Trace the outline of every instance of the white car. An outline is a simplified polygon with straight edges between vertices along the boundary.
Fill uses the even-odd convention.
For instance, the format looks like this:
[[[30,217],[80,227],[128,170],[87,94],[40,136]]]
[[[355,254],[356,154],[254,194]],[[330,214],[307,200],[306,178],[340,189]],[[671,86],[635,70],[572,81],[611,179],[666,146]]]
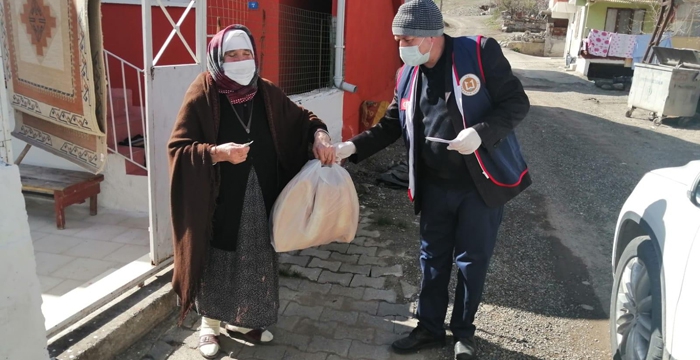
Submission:
[[[700,161],[693,161],[682,167],[658,169],[645,174],[625,203],[620,213],[615,234],[612,260],[614,279],[611,299],[610,324],[612,351],[615,359],[631,360],[644,359],[700,359]]]

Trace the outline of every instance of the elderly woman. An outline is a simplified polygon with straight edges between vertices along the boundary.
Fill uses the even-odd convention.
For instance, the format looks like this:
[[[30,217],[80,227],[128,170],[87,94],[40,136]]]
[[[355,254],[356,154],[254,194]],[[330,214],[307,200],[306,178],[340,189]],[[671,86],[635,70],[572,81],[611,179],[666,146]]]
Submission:
[[[268,219],[272,207],[280,192],[310,158],[310,145],[315,156],[325,164],[333,164],[335,153],[324,123],[313,114],[294,103],[274,84],[259,77],[254,40],[246,26],[232,25],[215,35],[208,47],[208,71],[199,75],[190,86],[186,94],[168,145],[171,170],[171,206],[174,235],[174,263],[173,286],[181,302],[180,322],[192,307],[203,317],[200,332],[200,353],[206,358],[214,358],[218,352],[221,321],[225,322],[228,333],[256,343],[270,342],[273,335],[264,328],[276,323],[279,304],[278,287],[278,258],[271,244]]]

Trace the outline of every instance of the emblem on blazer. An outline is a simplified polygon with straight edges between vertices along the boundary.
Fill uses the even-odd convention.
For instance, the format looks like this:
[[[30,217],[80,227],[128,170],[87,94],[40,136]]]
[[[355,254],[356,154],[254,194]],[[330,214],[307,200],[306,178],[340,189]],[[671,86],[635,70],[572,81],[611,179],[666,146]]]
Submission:
[[[467,74],[460,79],[460,84],[462,93],[467,96],[472,96],[478,93],[480,89],[481,85],[480,79],[474,74]]]
[[[401,99],[400,106],[400,110],[404,111],[407,110],[408,106],[409,99]]]

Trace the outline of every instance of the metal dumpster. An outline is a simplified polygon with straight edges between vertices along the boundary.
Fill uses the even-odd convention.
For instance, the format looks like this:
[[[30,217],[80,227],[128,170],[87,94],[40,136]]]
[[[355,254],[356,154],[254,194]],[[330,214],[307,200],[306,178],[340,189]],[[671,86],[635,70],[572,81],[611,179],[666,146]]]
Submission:
[[[636,64],[628,101],[628,110],[625,115],[630,118],[635,108],[652,112],[654,122],[658,124],[664,117],[694,117],[700,95],[700,52],[694,50],[654,47],[653,50],[660,64]]]

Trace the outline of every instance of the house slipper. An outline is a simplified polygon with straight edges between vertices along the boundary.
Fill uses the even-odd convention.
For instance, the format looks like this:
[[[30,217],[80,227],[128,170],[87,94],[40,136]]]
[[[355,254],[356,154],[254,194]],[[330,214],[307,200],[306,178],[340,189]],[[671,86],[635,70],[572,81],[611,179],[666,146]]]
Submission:
[[[144,148],[145,138],[140,134],[137,135],[133,136],[130,141],[128,137],[118,143],[118,145],[123,146],[128,146]]]
[[[225,328],[227,332],[231,338],[236,338],[251,343],[259,345],[268,343],[273,340],[273,336],[271,332],[267,330],[261,329],[249,329],[226,324]]]
[[[217,336],[209,334],[210,335],[204,335],[200,336],[199,341],[199,351],[202,356],[207,359],[214,359],[219,352],[220,348],[219,340]]]

